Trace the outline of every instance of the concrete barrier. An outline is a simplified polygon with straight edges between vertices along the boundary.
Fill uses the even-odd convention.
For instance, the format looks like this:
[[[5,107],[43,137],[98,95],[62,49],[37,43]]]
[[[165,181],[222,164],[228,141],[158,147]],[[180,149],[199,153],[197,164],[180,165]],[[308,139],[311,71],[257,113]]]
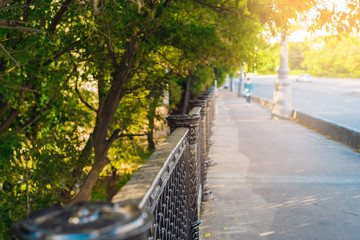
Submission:
[[[294,110],[292,116],[294,120],[306,126],[332,138],[335,140],[354,148],[360,151],[360,133],[356,130],[349,127],[342,126],[334,122],[317,117],[311,116],[307,114]],[[260,104],[270,109],[274,108],[273,107],[273,103],[269,100],[258,97],[252,96],[252,101]]]
[[[320,132],[321,133],[331,137],[336,140],[356,149],[360,149],[360,133],[355,130],[348,127],[341,126],[334,122],[323,119],[316,117],[311,116],[307,114],[294,110],[293,114],[293,118],[300,123],[305,125]]]
[[[274,106],[273,102],[270,101],[266,99],[258,97],[252,96],[251,99],[252,102],[255,102],[264,106],[270,109],[273,109],[273,104]]]

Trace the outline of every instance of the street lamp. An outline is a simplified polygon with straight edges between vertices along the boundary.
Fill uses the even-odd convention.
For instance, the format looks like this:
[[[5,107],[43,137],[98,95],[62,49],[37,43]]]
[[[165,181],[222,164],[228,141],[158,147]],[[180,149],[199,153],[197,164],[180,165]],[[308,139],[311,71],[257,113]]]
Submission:
[[[216,97],[218,94],[217,84],[217,80],[215,78],[214,83],[214,89],[215,93],[214,91]]]
[[[257,74],[257,64],[256,66],[257,58],[257,53],[258,47],[255,47],[255,57],[254,70],[254,74]]]
[[[278,70],[278,78],[275,83],[274,100],[273,102],[274,104],[272,112],[272,119],[287,119],[292,117],[293,109],[291,105],[292,98],[291,89],[291,85],[288,76],[290,70],[288,67],[288,40],[286,31],[283,29],[281,32],[281,49],[280,56],[281,60],[280,67]]]
[[[243,85],[244,79],[243,74],[244,76],[243,67],[245,63],[246,62],[242,62],[240,72],[240,78],[238,86],[238,97],[243,97]]]

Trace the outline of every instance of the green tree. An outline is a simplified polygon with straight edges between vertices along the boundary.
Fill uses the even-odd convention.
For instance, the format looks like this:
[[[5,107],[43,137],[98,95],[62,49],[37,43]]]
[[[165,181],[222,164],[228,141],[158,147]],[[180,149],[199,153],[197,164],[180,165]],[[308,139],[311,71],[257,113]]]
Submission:
[[[310,47],[304,50],[304,61],[301,63],[301,67],[306,69],[314,74],[319,76],[336,77],[354,77],[359,76],[360,69],[359,60],[359,50],[360,42],[358,38],[349,36],[344,36],[340,38],[319,38],[309,43],[315,47]]]
[[[237,70],[241,62],[261,66],[261,51],[255,52],[255,47],[262,43],[257,40],[265,25],[273,29],[286,25],[288,18],[310,8],[310,0],[298,4],[291,1],[275,1],[271,4],[250,0],[232,0],[228,1],[214,0],[156,0],[132,1],[19,0],[0,3],[0,30],[2,54],[0,58],[0,161],[0,189],[1,218],[6,220],[1,226],[9,239],[9,230],[13,222],[27,214],[31,210],[54,204],[73,203],[90,199],[93,187],[100,176],[107,175],[113,177],[108,186],[108,198],[114,193],[114,184],[119,174],[126,176],[133,170],[121,171],[122,166],[126,163],[142,162],[138,155],[146,156],[146,136],[151,146],[151,133],[153,129],[154,109],[161,101],[164,91],[169,87],[171,106],[195,97],[212,85],[214,78],[221,84],[227,73]]]

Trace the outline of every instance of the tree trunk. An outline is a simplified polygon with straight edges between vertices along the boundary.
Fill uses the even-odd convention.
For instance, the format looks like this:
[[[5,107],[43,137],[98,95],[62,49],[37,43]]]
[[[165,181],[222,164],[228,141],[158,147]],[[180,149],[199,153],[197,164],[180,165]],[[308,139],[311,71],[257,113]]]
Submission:
[[[19,114],[20,112],[20,110],[16,109],[12,109],[11,113],[10,114],[0,126],[0,133],[1,133],[7,130],[9,127],[15,120]]]
[[[20,110],[18,109],[13,109],[15,108],[11,109],[11,113],[9,115],[6,119],[5,118],[1,124],[0,122],[0,133],[5,132],[15,120],[20,113]],[[33,87],[33,83],[27,81],[21,86],[25,89],[27,88],[31,89]],[[2,107],[1,112],[4,113],[0,115],[0,119],[7,109],[8,105],[9,104],[4,102],[2,105],[3,105],[3,109]],[[20,100],[21,101],[24,97],[24,90],[20,90],[18,100]]]
[[[26,177],[25,175],[26,190],[26,194],[27,210],[27,217],[28,217],[31,211],[31,203],[29,187],[29,176],[28,159],[30,157],[26,156],[25,155],[25,159],[26,169],[25,173]]]
[[[107,159],[106,158],[99,159],[95,159],[94,163],[82,186],[81,186],[80,190],[73,200],[68,205],[72,205],[78,202],[87,201],[89,201],[91,198],[92,189],[104,167],[109,163]]]
[[[63,202],[68,202],[71,198],[71,190],[72,192],[74,188],[76,184],[76,183],[83,173],[83,168],[88,165],[90,164],[89,159],[93,151],[93,145],[92,140],[93,138],[91,134],[80,156],[78,161],[76,163],[76,167],[72,170],[71,174],[72,178],[66,183],[67,189],[63,191],[62,191],[60,195]]]
[[[131,68],[138,45],[138,40],[135,35],[126,45],[124,54],[123,55],[119,66],[114,65],[115,70],[113,76],[112,86],[103,103],[99,107],[97,114],[95,127],[93,131],[93,143],[95,155],[94,163],[89,173],[81,187],[80,190],[73,200],[69,204],[71,205],[80,201],[90,201],[92,189],[100,174],[103,169],[109,162],[107,156],[108,151],[111,146],[111,142],[107,141],[107,133],[111,123],[111,121],[118,106],[124,94],[124,90],[123,89],[125,82],[129,80]]]
[[[119,176],[117,174],[116,168],[112,166],[111,170],[112,172],[112,173],[108,180],[107,187],[107,201],[111,201],[111,200],[115,195],[117,192],[116,186],[119,179]]]
[[[115,112],[121,100],[124,96],[124,86],[125,82],[132,78],[131,72],[135,54],[138,48],[139,39],[145,40],[147,35],[154,31],[152,30],[146,32],[144,28],[142,33],[147,33],[145,36],[136,32],[125,45],[125,50],[122,56],[119,64],[115,61],[117,57],[111,43],[110,32],[105,38],[109,55],[112,60],[114,68],[113,80],[109,91],[103,102],[101,102],[97,113],[95,126],[92,134],[95,153],[94,163],[79,192],[70,204],[73,204],[79,201],[90,200],[92,188],[93,187],[101,172],[108,162],[107,155],[109,149],[113,141],[107,141],[107,134]],[[163,10],[170,4],[171,0],[166,0],[163,4],[159,11],[156,12],[155,19],[162,15]]]
[[[191,71],[189,71],[188,78],[187,83],[186,81],[186,86],[184,98],[182,112],[180,113],[185,114],[187,113],[188,103],[189,99],[190,101],[190,97],[191,93],[190,88],[192,84],[192,75]]]
[[[154,133],[154,120],[156,112],[156,108],[155,101],[151,96],[150,98],[150,106],[148,114],[148,121],[149,121],[147,137],[148,145],[148,150],[151,151],[155,150]]]

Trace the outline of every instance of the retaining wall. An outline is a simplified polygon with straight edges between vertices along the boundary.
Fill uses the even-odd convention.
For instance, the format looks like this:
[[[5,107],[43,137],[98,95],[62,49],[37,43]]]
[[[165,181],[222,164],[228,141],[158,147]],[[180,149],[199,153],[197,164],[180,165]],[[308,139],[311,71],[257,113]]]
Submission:
[[[311,116],[307,114],[294,110],[292,118],[298,122],[308,127],[316,130],[321,133],[358,150],[360,150],[360,133],[356,130],[349,127],[342,126],[334,122],[317,117]],[[273,103],[269,100],[258,97],[253,96],[252,101],[260,104],[270,109],[274,108],[273,107]]]

